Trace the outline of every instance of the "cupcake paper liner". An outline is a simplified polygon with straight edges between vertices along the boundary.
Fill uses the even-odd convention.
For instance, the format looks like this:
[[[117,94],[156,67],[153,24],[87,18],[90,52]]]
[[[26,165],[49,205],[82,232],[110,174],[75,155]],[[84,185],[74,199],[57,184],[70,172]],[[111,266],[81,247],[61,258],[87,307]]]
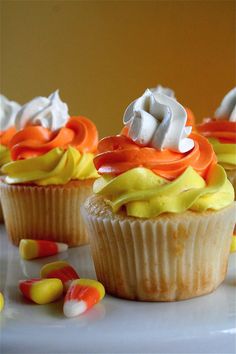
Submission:
[[[170,301],[186,299],[206,294],[214,290],[224,279],[226,274],[236,208],[235,203],[228,207],[216,212],[195,213],[190,211],[178,215],[168,214],[151,219],[141,219],[130,217],[121,217],[110,212],[108,217],[105,213],[106,207],[97,199],[91,196],[82,210],[84,218],[87,223],[94,263],[98,280],[103,283],[107,292],[113,295],[127,299],[149,301]]]
[[[71,246],[75,246],[88,243],[88,238],[84,223],[80,213],[80,206],[91,193],[93,180],[73,182],[70,186],[70,182],[64,186],[36,186],[8,185],[2,182],[0,185],[1,198],[6,228],[9,237],[13,244],[18,245],[21,239],[24,238],[52,240],[66,243]]]

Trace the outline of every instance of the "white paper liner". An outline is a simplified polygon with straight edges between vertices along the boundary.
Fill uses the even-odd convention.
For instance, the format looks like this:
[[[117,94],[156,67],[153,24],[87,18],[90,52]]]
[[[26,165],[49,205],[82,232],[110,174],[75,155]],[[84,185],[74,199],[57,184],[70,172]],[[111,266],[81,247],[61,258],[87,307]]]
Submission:
[[[92,212],[85,207],[81,210],[87,223],[93,257],[98,280],[103,283],[108,293],[119,297],[136,300],[153,301],[172,301],[190,298],[211,292],[224,280],[227,268],[232,232],[235,221],[235,213],[236,209],[235,204],[216,212],[197,213],[187,212],[181,215],[171,215],[148,220],[131,218],[120,218],[113,214],[104,217]],[[98,210],[98,205],[94,209]]]
[[[48,186],[44,187],[32,186],[8,185],[4,183],[0,184],[1,197],[6,229],[9,237],[13,244],[18,245],[22,238],[41,239],[52,240],[66,243],[71,246],[75,246],[85,244],[89,241],[84,223],[80,213],[80,207],[84,200],[92,193],[92,179],[90,183],[81,180],[78,187]]]

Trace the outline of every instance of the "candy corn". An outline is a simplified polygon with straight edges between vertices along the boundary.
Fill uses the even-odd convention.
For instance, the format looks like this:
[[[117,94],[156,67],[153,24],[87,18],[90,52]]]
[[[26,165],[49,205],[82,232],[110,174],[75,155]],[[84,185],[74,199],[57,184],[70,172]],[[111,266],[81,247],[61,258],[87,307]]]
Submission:
[[[232,238],[230,251],[231,253],[236,252],[236,234],[233,234]]]
[[[96,280],[84,279],[79,279],[72,282],[66,295],[63,308],[64,314],[67,317],[72,317],[77,316],[83,313],[99,302],[103,298],[105,294],[105,290],[102,284]]]
[[[43,240],[39,240],[23,239],[20,241],[19,250],[20,256],[24,259],[28,260],[38,258],[50,256],[66,251],[68,249],[68,245],[63,243],[59,243],[51,241]]]
[[[4,298],[2,293],[0,291],[0,312],[1,312],[4,306]]]
[[[68,263],[64,261],[58,261],[50,263],[49,263],[43,266],[41,270],[40,274],[42,278],[57,278],[61,280],[64,286],[64,290],[66,291],[69,287],[72,281],[79,278],[79,276],[72,266]]]
[[[19,282],[19,288],[22,293],[25,297],[38,304],[47,304],[52,302],[60,298],[63,293],[63,285],[60,279],[32,279],[30,280],[23,280]]]

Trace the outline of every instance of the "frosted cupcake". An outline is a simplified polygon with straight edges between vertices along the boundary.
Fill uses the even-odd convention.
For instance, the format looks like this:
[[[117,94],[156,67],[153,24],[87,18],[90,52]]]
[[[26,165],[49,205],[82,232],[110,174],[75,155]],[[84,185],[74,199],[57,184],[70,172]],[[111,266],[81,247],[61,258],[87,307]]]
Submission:
[[[235,216],[234,190],[222,167],[216,163],[216,157],[210,143],[201,135],[191,134],[191,127],[186,127],[187,115],[186,110],[175,100],[163,94],[154,94],[148,90],[127,108],[124,117],[125,128],[122,135],[103,138],[98,145],[98,154],[93,161],[101,177],[94,182],[94,196],[89,197],[81,211],[87,223],[93,257],[98,280],[103,283],[108,293],[123,298],[147,301],[170,301],[186,299],[209,293],[220,285],[225,277]]]
[[[15,116],[21,107],[17,102],[12,101],[8,100],[5,96],[1,95],[0,96],[0,168],[5,164],[11,160],[9,147],[8,145],[11,138],[16,132],[14,125]],[[3,217],[1,203],[0,204],[0,222],[4,221],[3,220]]]
[[[203,135],[208,138],[212,145],[217,156],[218,163],[225,168],[228,177],[234,187],[235,192],[236,190],[236,86],[224,97],[219,107],[216,111],[213,118],[208,118],[204,120],[202,124],[198,125],[197,130]]]
[[[4,165],[1,169],[6,176],[0,186],[1,197],[7,232],[12,242],[17,245],[22,238],[44,239],[64,242],[72,246],[85,244],[89,241],[79,212],[80,206],[91,192],[94,180],[98,175],[93,163],[94,154],[97,148],[98,136],[96,127],[90,120],[84,117],[69,117],[67,105],[61,101],[57,91],[47,98],[37,97],[22,107],[16,117],[15,123],[18,131],[12,138],[9,144],[13,161]]]

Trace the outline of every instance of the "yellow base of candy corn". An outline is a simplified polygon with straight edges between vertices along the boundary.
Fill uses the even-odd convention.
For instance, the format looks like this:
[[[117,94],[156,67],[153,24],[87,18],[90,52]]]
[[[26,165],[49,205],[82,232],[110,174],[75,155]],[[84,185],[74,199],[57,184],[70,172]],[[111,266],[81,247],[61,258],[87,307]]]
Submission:
[[[63,285],[60,279],[42,279],[41,281],[34,283],[30,292],[31,300],[38,304],[47,304],[52,302],[58,299],[62,296],[63,292]]]
[[[20,242],[19,247],[19,253],[22,259],[24,259],[28,260],[33,259],[37,257],[38,251],[37,243],[33,240],[22,239]]]

